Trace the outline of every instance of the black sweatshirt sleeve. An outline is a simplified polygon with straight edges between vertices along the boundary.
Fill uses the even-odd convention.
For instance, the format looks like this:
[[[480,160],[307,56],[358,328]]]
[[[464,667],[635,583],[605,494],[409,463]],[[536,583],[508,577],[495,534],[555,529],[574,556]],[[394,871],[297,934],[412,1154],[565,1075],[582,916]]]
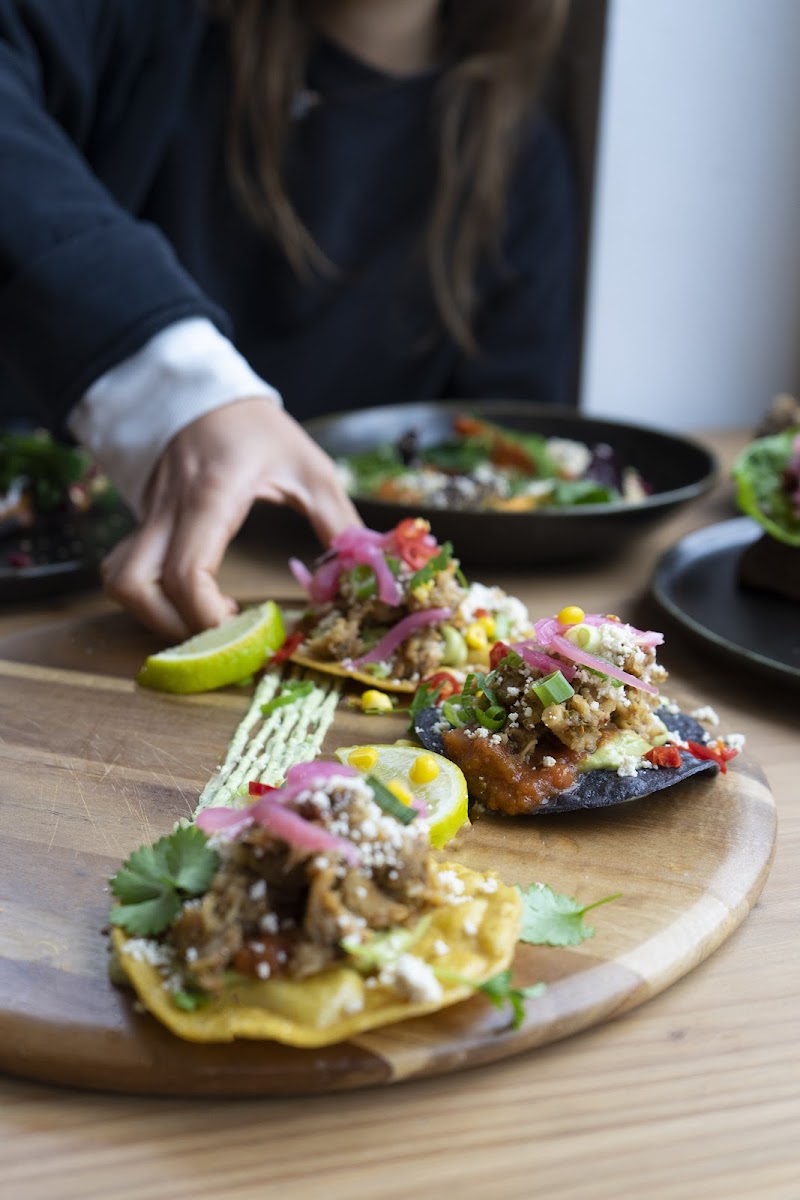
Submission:
[[[140,201],[185,85],[196,21],[190,0],[0,0],[0,362],[33,403],[56,425],[98,376],[138,349],[156,332],[182,317],[205,314],[225,330],[226,320],[181,266],[168,242],[154,227],[135,220],[130,211]]]

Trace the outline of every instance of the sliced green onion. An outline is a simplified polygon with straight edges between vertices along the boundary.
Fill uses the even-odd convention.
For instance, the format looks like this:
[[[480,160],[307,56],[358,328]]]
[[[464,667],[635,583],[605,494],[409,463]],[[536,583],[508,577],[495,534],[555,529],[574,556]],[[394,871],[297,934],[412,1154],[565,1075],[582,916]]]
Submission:
[[[587,652],[594,653],[600,645],[601,635],[597,629],[584,623],[580,623],[572,626],[565,630],[563,636],[577,646]]]
[[[417,810],[411,806],[403,803],[382,783],[372,775],[368,775],[365,780],[372,790],[375,803],[386,813],[395,818],[404,825],[410,824],[417,816]]]
[[[559,669],[538,680],[532,682],[530,687],[545,708],[552,704],[562,703],[574,695],[574,690]]]
[[[445,701],[442,707],[443,716],[452,727],[460,727],[472,723],[475,719],[473,706],[466,702],[463,696]]]
[[[501,705],[493,704],[487,710],[476,709],[474,715],[479,724],[491,731],[496,732],[503,728],[507,718],[506,710]]]
[[[377,582],[373,568],[367,564],[357,564],[349,573],[349,577],[354,596],[359,600],[369,599],[377,593]]]

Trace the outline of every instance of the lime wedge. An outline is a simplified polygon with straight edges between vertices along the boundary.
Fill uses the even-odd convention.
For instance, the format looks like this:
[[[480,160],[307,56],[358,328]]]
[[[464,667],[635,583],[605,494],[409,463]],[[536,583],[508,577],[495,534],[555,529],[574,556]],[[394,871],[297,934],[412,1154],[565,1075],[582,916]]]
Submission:
[[[272,600],[261,605],[248,609],[214,628],[201,632],[179,645],[148,657],[137,675],[137,682],[143,686],[174,693],[194,693],[212,690],[243,680],[260,668],[266,659],[280,647],[286,636],[281,611]]]
[[[366,776],[371,775],[400,795],[405,793],[423,801],[427,810],[431,845],[438,849],[444,846],[468,820],[468,797],[466,781],[459,767],[448,759],[415,746],[391,744],[379,745],[348,746],[335,750],[336,756],[342,763],[353,766]]]

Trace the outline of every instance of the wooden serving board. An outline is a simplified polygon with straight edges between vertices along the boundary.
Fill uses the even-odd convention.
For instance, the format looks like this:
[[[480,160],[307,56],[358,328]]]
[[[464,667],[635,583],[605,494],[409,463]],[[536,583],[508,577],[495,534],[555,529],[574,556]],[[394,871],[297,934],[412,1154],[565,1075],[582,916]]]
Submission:
[[[774,804],[760,768],[744,755],[735,760],[726,776],[688,781],[656,797],[590,813],[513,820],[482,816],[450,845],[445,855],[477,867],[492,866],[509,883],[543,882],[588,902],[619,891],[623,898],[592,913],[596,937],[575,949],[520,946],[513,971],[519,985],[547,982],[543,996],[528,1002],[524,1025],[512,1031],[507,1015],[480,996],[434,1015],[378,1030],[332,1048],[302,1051],[270,1043],[239,1042],[215,1047],[184,1043],[167,1032],[107,980],[105,926],[109,904],[107,879],[133,849],[169,831],[176,819],[192,812],[199,791],[221,758],[249,699],[236,689],[195,697],[174,697],[138,690],[131,680],[152,642],[122,614],[65,622],[0,641],[0,1070],[40,1080],[116,1091],[170,1094],[285,1094],[357,1087],[434,1074],[518,1054],[608,1019],[648,999],[699,964],[738,926],[761,891],[771,861],[776,825]],[[370,718],[342,709],[324,748],[364,741],[390,741],[404,734],[402,717]]]

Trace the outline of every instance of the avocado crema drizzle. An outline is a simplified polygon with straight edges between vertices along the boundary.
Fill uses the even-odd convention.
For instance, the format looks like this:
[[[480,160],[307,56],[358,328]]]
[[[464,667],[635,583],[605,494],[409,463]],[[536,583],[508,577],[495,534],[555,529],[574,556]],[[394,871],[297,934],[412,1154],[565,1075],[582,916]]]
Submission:
[[[313,760],[319,753],[325,736],[333,721],[341,690],[341,682],[333,678],[322,680],[298,669],[290,676],[282,677],[276,672],[268,672],[258,683],[251,704],[232,738],[224,760],[204,787],[193,815],[209,807],[243,808],[249,803],[248,784],[253,780],[272,786],[281,785],[291,765]]]

